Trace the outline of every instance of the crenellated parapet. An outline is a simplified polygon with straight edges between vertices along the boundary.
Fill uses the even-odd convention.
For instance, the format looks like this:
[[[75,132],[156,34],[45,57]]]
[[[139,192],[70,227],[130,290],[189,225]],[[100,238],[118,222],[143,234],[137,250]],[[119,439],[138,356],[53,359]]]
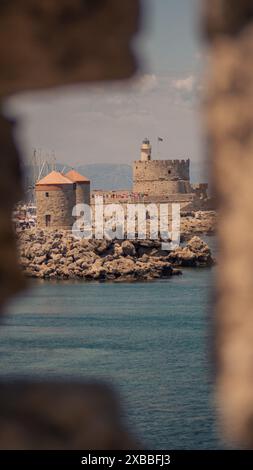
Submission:
[[[133,161],[133,190],[134,192],[150,194],[157,194],[157,195],[166,193],[170,194],[181,193],[191,193],[190,180],[190,159],[185,159],[177,160],[160,160],[138,161]]]

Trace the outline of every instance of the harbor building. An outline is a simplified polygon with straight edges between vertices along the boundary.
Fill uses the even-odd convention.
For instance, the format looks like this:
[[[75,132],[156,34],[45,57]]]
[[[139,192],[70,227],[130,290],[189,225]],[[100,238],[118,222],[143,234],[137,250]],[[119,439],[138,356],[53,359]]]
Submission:
[[[71,230],[75,219],[72,215],[74,206],[78,203],[90,203],[90,181],[72,169],[67,176],[57,171],[53,171],[37,182],[35,186],[37,213],[37,226],[43,228],[58,229]]]

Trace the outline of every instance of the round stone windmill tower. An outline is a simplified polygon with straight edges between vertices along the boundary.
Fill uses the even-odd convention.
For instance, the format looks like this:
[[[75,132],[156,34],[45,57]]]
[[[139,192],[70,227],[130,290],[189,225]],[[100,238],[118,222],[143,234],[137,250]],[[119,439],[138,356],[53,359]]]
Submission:
[[[76,185],[76,204],[90,204],[90,180],[73,169],[72,168],[65,176],[70,180]]]
[[[52,172],[37,182],[35,187],[37,210],[37,226],[41,228],[58,229],[71,230],[74,222],[72,215],[73,208],[76,203],[76,199],[75,184],[69,179],[67,177],[56,171],[52,171]]]

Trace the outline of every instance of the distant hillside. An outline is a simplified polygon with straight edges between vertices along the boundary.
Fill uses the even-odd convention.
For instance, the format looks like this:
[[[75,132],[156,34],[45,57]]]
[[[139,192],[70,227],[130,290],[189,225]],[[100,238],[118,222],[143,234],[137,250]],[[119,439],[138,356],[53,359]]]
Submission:
[[[132,189],[132,166],[125,164],[108,164],[88,164],[75,167],[77,171],[86,176],[91,180],[91,189],[113,190],[128,189]],[[26,165],[23,169],[25,188],[25,200],[33,200],[33,183],[35,179],[35,173],[37,178],[39,174],[41,178],[50,172],[51,168],[46,165],[41,172],[39,170],[39,168],[34,168],[30,165]],[[207,169],[200,166],[198,162],[191,162],[191,172],[192,182],[200,182],[207,181]],[[56,166],[56,170],[66,172],[70,170],[72,166],[65,165],[57,162]]]
[[[130,165],[122,164],[86,164],[88,165],[83,165],[76,168],[80,173],[88,177],[91,181],[91,185],[92,189],[114,190],[121,189],[132,189],[132,169]]]
[[[77,171],[86,176],[91,180],[91,188],[94,189],[113,190],[122,189],[131,189],[132,185],[132,170],[131,166],[123,164],[89,164],[75,167]],[[33,200],[33,184],[38,175],[42,178],[52,170],[46,165],[40,173],[38,166],[35,168],[30,165],[25,165],[23,169],[25,192],[25,200]],[[61,172],[62,171],[66,172],[70,170],[70,166],[57,163],[56,166],[56,170]]]

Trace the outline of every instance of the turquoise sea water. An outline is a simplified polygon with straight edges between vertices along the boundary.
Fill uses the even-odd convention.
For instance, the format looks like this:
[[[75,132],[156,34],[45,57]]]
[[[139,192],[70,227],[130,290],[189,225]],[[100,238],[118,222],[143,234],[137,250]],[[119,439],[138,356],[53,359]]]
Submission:
[[[214,269],[185,269],[183,276],[150,283],[105,284],[73,282],[35,282],[34,288],[11,304],[8,310],[9,314],[0,330],[0,375],[9,377],[15,375],[58,377],[69,376],[88,378],[99,377],[113,383],[120,393],[124,403],[128,422],[147,447],[160,449],[213,449],[222,448],[216,432],[214,410],[212,404],[212,380],[210,342],[210,304]]]

